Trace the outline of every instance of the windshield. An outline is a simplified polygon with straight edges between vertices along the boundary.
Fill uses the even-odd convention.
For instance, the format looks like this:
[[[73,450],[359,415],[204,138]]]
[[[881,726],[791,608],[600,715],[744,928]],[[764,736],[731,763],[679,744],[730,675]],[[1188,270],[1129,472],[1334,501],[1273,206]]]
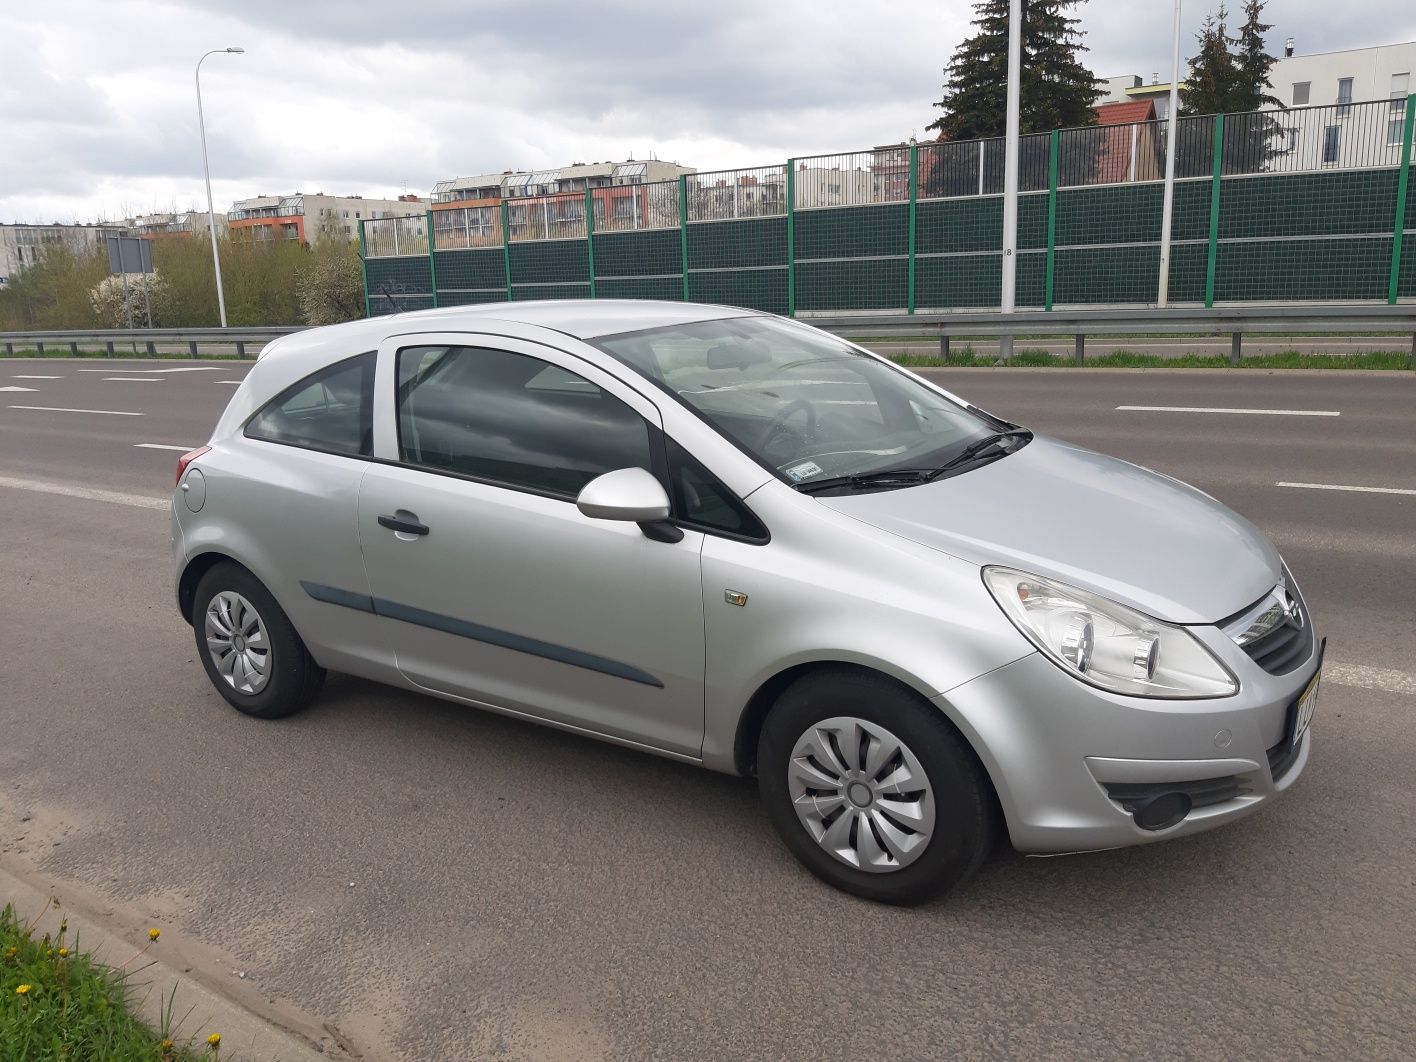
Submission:
[[[837,338],[764,316],[698,322],[606,337],[596,344],[651,379],[701,415],[748,453],[792,484],[805,485],[817,481],[895,470],[934,470],[999,427],[904,374],[856,350]]]

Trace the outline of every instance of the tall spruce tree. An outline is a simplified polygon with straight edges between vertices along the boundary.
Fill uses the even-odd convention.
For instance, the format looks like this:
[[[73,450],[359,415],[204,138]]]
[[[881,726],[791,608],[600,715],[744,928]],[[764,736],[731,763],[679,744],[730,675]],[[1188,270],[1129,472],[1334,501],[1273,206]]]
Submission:
[[[1246,20],[1240,31],[1236,61],[1237,82],[1230,111],[1249,111],[1267,107],[1284,107],[1281,101],[1270,93],[1269,76],[1277,57],[1267,52],[1264,36],[1273,26],[1261,21],[1266,0],[1246,0],[1244,7]]]
[[[1100,94],[1094,76],[1079,58],[1085,49],[1078,20],[1067,13],[1083,0],[1024,0],[1020,92],[1020,126],[1023,133],[1094,124],[1093,104]],[[958,47],[945,71],[942,99],[933,105],[943,112],[928,128],[939,132],[942,139],[954,141],[1001,136],[1005,133],[1009,0],[980,0],[974,4],[976,33]]]
[[[1186,79],[1179,88],[1179,105],[1181,115],[1215,114],[1229,111],[1239,80],[1239,71],[1231,47],[1239,41],[1229,36],[1227,24],[1228,12],[1222,3],[1217,11],[1207,15],[1196,37],[1199,46],[1198,55],[1188,58],[1189,71]]]
[[[1245,21],[1237,37],[1229,36],[1227,9],[1222,5],[1207,17],[1198,34],[1199,53],[1189,60],[1189,76],[1180,91],[1181,115],[1227,114],[1223,162],[1225,173],[1248,173],[1263,170],[1270,159],[1280,153],[1281,124],[1259,108],[1284,106],[1268,89],[1269,72],[1277,59],[1267,52],[1263,34],[1273,27],[1261,21],[1265,0],[1244,0]],[[1209,136],[1182,135],[1178,145],[1177,172],[1191,176],[1209,170],[1213,144]]]

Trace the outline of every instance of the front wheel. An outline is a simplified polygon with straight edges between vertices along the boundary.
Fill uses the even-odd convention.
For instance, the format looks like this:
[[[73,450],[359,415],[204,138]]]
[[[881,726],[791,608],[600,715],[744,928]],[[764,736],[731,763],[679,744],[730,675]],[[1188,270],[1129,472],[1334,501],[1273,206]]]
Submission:
[[[290,716],[310,703],[322,686],[326,672],[315,663],[290,621],[268,590],[248,570],[232,562],[218,563],[202,576],[194,597],[192,617],[198,652],[206,672],[219,693],[234,707],[248,715],[268,719]]]
[[[990,851],[997,826],[993,794],[985,772],[954,727],[925,699],[883,675],[847,669],[809,673],[787,689],[770,712],[759,740],[758,769],[760,790],[769,816],[787,846],[817,877],[851,894],[886,903],[912,905],[939,897],[970,876]]]

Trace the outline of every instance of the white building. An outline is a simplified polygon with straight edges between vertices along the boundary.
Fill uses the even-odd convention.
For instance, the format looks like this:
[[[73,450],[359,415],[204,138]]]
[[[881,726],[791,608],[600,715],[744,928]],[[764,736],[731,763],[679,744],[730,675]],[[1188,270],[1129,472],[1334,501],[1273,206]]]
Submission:
[[[694,168],[659,159],[585,164],[579,163],[554,169],[538,171],[514,171],[448,179],[435,184],[432,196],[433,210],[470,206],[485,206],[507,198],[583,192],[588,188],[624,186],[675,180],[681,175],[695,172]]]
[[[359,221],[417,215],[416,231],[420,236],[424,233],[423,222],[428,202],[416,196],[407,195],[392,199],[372,199],[359,196],[332,196],[297,192],[282,196],[258,196],[233,203],[225,218],[232,234],[246,231],[255,239],[294,240],[308,244],[323,238],[357,239]]]
[[[39,225],[0,223],[0,287],[7,286],[11,278],[24,269],[34,265],[50,247],[62,247],[77,255],[89,255],[104,249],[106,237],[126,235],[127,231],[123,226],[96,224],[61,224]]]
[[[1290,38],[1285,42],[1284,55],[1278,57],[1270,72],[1270,92],[1286,107],[1333,105],[1402,98],[1416,89],[1416,42],[1306,54],[1295,54],[1295,40]],[[1165,119],[1168,108],[1169,82],[1161,82],[1158,71],[1147,84],[1140,75],[1131,74],[1099,79],[1096,84],[1103,92],[1098,104],[1140,99],[1154,99],[1158,119]]]
[[[212,215],[204,211],[184,211],[180,212],[166,212],[135,216],[126,220],[124,224],[136,236],[206,235],[211,225]],[[216,214],[217,236],[225,235],[228,221],[224,215]]]
[[[874,192],[879,183],[874,178],[873,170],[862,167],[824,167],[801,162],[793,175],[794,191],[797,208],[829,207],[867,204],[875,201]]]
[[[1406,97],[1416,89],[1416,42],[1298,55],[1291,37],[1270,72],[1270,91],[1283,107],[1269,113],[1277,131],[1270,136],[1271,156],[1264,164],[1265,171],[1281,171],[1397,165],[1400,157]],[[1155,103],[1158,119],[1166,117],[1170,84],[1160,82],[1157,73],[1147,85],[1137,74],[1097,80],[1104,93],[1098,103],[1151,99]]]

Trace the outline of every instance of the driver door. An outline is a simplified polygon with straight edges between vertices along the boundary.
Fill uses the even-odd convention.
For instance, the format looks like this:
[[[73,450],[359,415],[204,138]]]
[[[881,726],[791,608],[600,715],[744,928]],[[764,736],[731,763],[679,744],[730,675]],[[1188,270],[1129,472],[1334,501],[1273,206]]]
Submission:
[[[390,394],[380,396],[376,462],[364,477],[359,500],[360,535],[374,604],[404,676],[423,688],[693,758],[702,751],[705,655],[700,563],[703,533],[687,529],[679,542],[652,541],[635,524],[593,519],[580,514],[574,499],[586,481],[621,466],[662,467],[653,455],[662,442],[658,409],[646,397],[586,361],[539,344],[502,337],[460,335],[399,337],[381,347]]]

